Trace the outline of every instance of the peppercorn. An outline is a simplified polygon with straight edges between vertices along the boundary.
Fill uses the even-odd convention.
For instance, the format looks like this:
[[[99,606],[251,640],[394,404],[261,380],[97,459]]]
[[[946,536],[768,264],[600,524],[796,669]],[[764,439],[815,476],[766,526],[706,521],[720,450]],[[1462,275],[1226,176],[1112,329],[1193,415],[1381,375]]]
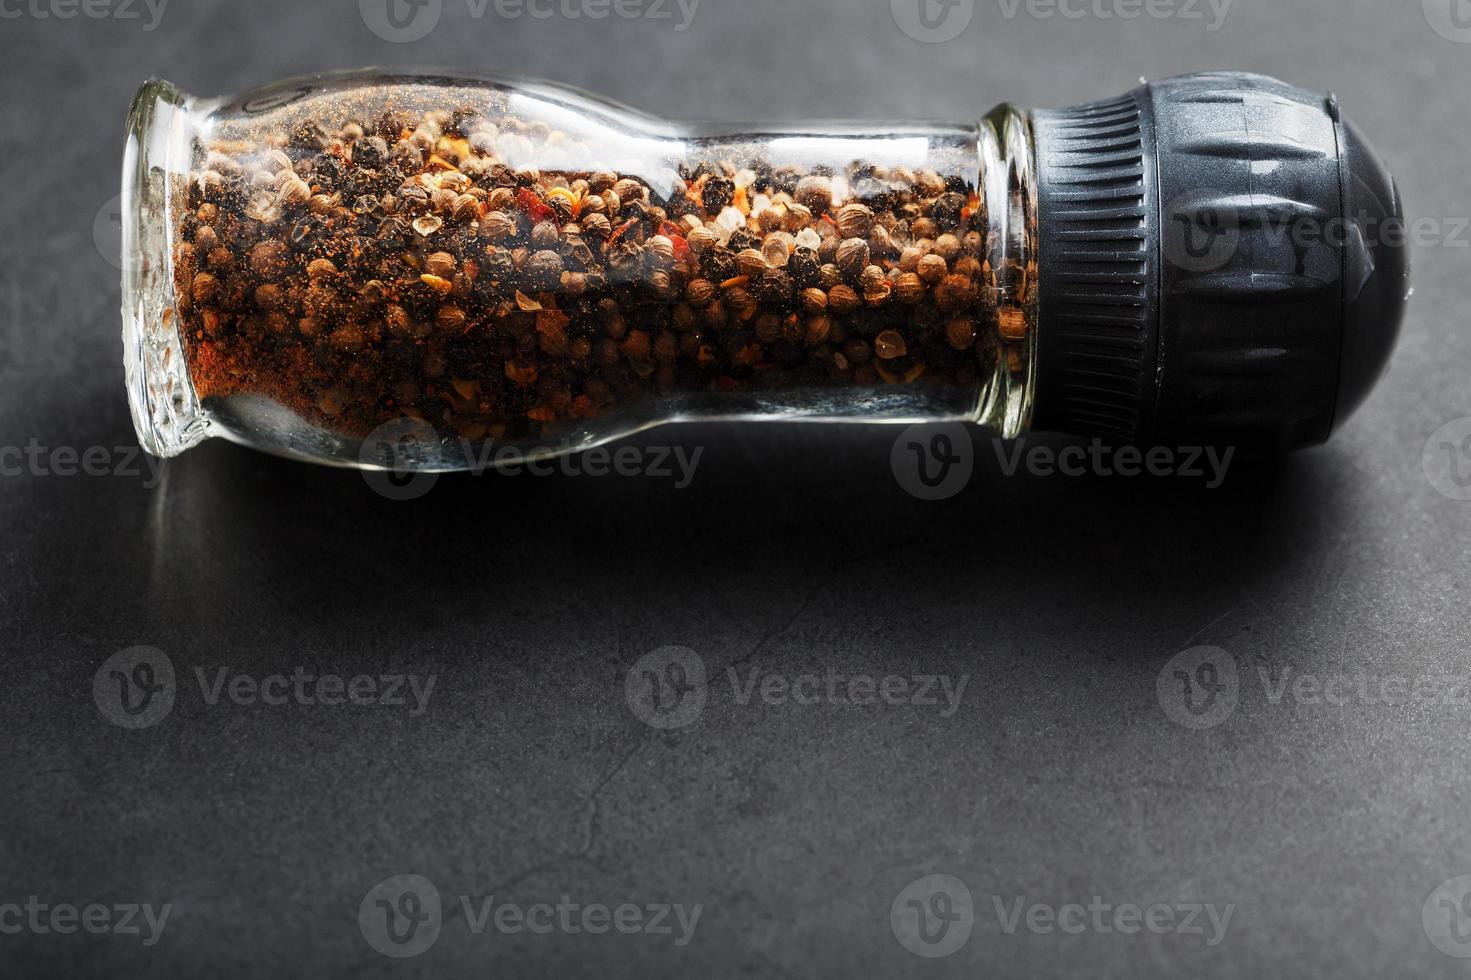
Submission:
[[[963,351],[971,348],[976,340],[976,332],[974,320],[963,317],[958,317],[950,320],[946,325],[946,337],[949,344],[952,348]]]
[[[887,280],[881,280],[863,289],[864,302],[871,307],[877,307],[886,303],[893,289]]]
[[[788,262],[788,270],[798,285],[804,288],[819,286],[820,263],[816,252],[811,248],[798,245],[793,252]]]
[[[645,244],[646,253],[656,268],[667,269],[674,263],[674,248],[672,240],[663,235],[656,235],[649,238]]]
[[[384,322],[390,332],[398,336],[406,336],[409,332],[413,323],[408,313],[403,307],[396,304],[389,304],[384,311]]]
[[[481,267],[481,271],[484,277],[493,282],[499,282],[511,279],[516,273],[515,261],[511,252],[503,250],[494,250],[487,252]]]
[[[531,234],[531,246],[537,249],[552,249],[560,242],[560,232],[557,224],[552,221],[543,221],[537,223],[533,228]]]
[[[350,159],[355,165],[370,170],[379,170],[386,164],[389,151],[387,143],[380,135],[374,135],[353,142]]]
[[[564,267],[563,259],[555,251],[543,250],[534,253],[527,261],[525,270],[530,280],[540,288],[549,288],[559,280]]]
[[[945,277],[935,288],[935,300],[940,309],[952,312],[961,310],[973,304],[977,297],[976,287],[970,279],[962,276],[951,275]]]
[[[856,280],[870,263],[870,250],[867,242],[860,238],[849,238],[840,243],[835,256],[835,263],[845,276],[851,280]]]
[[[629,360],[646,360],[650,352],[650,345],[649,334],[643,330],[631,330],[619,349]]]
[[[642,201],[645,195],[645,188],[639,181],[631,178],[625,178],[620,180],[612,187],[612,191],[622,202]]]
[[[966,199],[964,195],[952,192],[944,194],[932,204],[930,213],[933,220],[946,227],[951,227],[959,224]]]
[[[764,271],[768,266],[767,260],[761,252],[755,249],[747,248],[739,252],[735,258],[737,269],[740,275],[748,276],[757,275]]]
[[[760,243],[760,239],[754,234],[744,229],[738,229],[732,232],[727,243],[732,252],[738,252],[748,249],[755,249]]]
[[[706,182],[701,192],[702,203],[706,212],[712,215],[717,214],[731,203],[734,193],[735,187],[732,181],[723,177],[713,177]]]
[[[796,203],[806,208],[814,215],[825,213],[832,206],[832,185],[830,180],[823,176],[814,175],[802,178],[796,185],[794,196]]]
[[[292,206],[304,205],[312,196],[310,185],[299,178],[292,177],[283,184],[280,191],[280,197],[283,203]]]
[[[672,364],[677,360],[679,353],[679,341],[675,334],[666,331],[659,334],[654,341],[653,348],[654,359],[662,364]]]
[[[1014,342],[1024,340],[1027,332],[1025,317],[1022,310],[1013,307],[1009,307],[1000,311],[997,316],[997,322],[998,332],[1003,339]]]
[[[206,257],[206,264],[211,268],[217,271],[227,271],[234,263],[234,255],[229,248],[219,245],[209,251]]]
[[[614,340],[621,340],[627,333],[628,328],[626,320],[621,314],[615,314],[604,323],[603,328],[606,335]]]
[[[460,194],[455,200],[452,211],[452,220],[460,224],[467,224],[475,220],[479,217],[480,202],[477,198],[469,194]]]
[[[782,269],[768,269],[753,281],[753,295],[761,302],[773,304],[783,304],[791,299],[793,288],[791,277]]]
[[[583,215],[581,222],[582,231],[590,240],[603,242],[607,241],[612,232],[612,225],[607,217],[599,213]]]
[[[219,287],[218,279],[212,274],[205,272],[200,272],[193,277],[191,288],[191,294],[194,301],[200,303],[210,302],[218,293]]]
[[[447,332],[453,332],[461,330],[465,325],[467,317],[465,311],[452,304],[447,304],[439,309],[436,315],[436,326],[441,330]]]
[[[250,264],[252,271],[263,278],[272,279],[283,275],[287,268],[289,253],[287,246],[282,242],[275,240],[267,240],[259,243],[252,248],[250,255]],[[209,263],[213,265],[213,251]]]
[[[720,300],[716,300],[700,311],[700,319],[706,326],[716,329],[724,327],[727,323],[729,318],[726,309],[726,304]]]
[[[650,295],[656,299],[663,301],[674,298],[674,289],[673,280],[667,271],[656,270],[648,274],[645,285]]]
[[[447,277],[453,273],[457,266],[454,256],[447,252],[439,251],[430,254],[425,260],[424,271],[436,276]]]
[[[847,239],[868,237],[874,228],[874,212],[862,203],[850,203],[839,209],[835,217],[835,221],[838,234]]]
[[[960,256],[962,249],[960,241],[955,235],[947,233],[935,238],[934,253],[947,262],[953,262]]]
[[[948,265],[944,258],[931,252],[919,258],[915,272],[926,285],[935,286],[948,274]]]
[[[829,308],[836,314],[848,314],[859,308],[861,301],[857,293],[852,287],[841,283],[834,286],[828,291],[827,298]]]
[[[920,302],[926,294],[926,287],[924,282],[915,272],[901,274],[894,283],[894,295],[900,302],[911,305]]]
[[[904,337],[895,330],[885,330],[878,334],[874,342],[874,352],[881,360],[893,360],[907,355],[908,347]]]
[[[718,246],[706,251],[701,259],[701,267],[704,275],[712,281],[717,283],[724,282],[736,275],[737,271],[735,256],[726,248]]]
[[[805,323],[805,341],[810,346],[817,346],[826,342],[829,338],[832,328],[831,319],[825,315],[810,316]]]
[[[718,243],[718,236],[707,228],[701,226],[690,231],[686,238],[688,244],[693,252],[699,254]]]
[[[762,245],[761,253],[768,264],[775,267],[784,267],[789,263],[794,243],[792,236],[784,232],[773,232],[767,236]]]
[[[704,279],[695,279],[690,281],[685,291],[685,299],[692,307],[702,308],[714,300],[716,293],[715,285]]]

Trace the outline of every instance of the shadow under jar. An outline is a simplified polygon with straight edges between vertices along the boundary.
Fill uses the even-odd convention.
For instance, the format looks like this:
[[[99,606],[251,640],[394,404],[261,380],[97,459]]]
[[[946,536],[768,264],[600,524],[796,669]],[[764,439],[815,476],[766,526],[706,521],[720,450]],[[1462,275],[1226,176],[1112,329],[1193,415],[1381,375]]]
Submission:
[[[486,75],[350,72],[282,82],[232,99],[195,99],[158,80],[142,87],[131,110],[124,193],[125,352],[133,416],[146,449],[170,457],[215,434],[270,452],[334,464],[460,470],[481,459],[511,462],[583,449],[664,422],[690,419],[915,421],[964,419],[1013,437],[1029,423],[1034,345],[1035,219],[1028,118],[1006,106],[976,124],[749,125],[668,124],[565,88]]]

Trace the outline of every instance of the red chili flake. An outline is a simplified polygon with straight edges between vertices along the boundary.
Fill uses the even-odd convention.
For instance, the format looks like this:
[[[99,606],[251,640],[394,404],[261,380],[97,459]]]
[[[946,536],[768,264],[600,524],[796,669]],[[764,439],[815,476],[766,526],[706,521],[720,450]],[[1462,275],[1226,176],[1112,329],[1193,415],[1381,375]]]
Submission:
[[[685,195],[690,202],[697,205],[702,205],[702,196],[703,188],[710,178],[711,174],[704,174],[693,183],[686,186]]]
[[[691,256],[690,248],[686,239],[680,232],[678,226],[665,220],[660,226],[659,233],[672,241],[675,261],[681,263],[688,262]]]
[[[536,223],[551,219],[555,214],[552,208],[547,205],[532,191],[523,187],[517,191],[517,202],[522,209],[527,212],[532,221]]]
[[[609,245],[616,243],[622,235],[637,223],[639,219],[630,219],[611,234],[609,240]]]

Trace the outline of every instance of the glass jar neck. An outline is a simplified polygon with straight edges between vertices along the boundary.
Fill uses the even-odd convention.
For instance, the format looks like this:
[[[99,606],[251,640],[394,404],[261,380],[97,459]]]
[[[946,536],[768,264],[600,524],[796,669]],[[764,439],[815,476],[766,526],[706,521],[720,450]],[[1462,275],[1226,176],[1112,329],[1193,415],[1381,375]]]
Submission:
[[[1029,113],[1004,103],[981,120],[979,146],[988,219],[989,264],[995,275],[999,354],[994,386],[974,419],[1002,438],[1015,438],[1030,428],[1035,390],[1038,315],[1037,286],[1038,234],[1035,145]]]

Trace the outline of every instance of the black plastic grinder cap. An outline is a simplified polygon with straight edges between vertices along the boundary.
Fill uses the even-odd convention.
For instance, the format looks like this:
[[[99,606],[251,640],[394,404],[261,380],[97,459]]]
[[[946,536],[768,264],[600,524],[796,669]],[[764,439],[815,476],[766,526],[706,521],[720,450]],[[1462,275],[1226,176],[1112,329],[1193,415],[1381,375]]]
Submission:
[[[1390,172],[1356,128],[1341,117],[1336,100],[1251,73],[1203,73],[1151,83],[1115,100],[1033,114],[1038,176],[1038,353],[1034,427],[1148,445],[1230,446],[1249,454],[1279,452],[1324,442],[1365,399],[1393,352],[1410,288],[1402,204]]]

